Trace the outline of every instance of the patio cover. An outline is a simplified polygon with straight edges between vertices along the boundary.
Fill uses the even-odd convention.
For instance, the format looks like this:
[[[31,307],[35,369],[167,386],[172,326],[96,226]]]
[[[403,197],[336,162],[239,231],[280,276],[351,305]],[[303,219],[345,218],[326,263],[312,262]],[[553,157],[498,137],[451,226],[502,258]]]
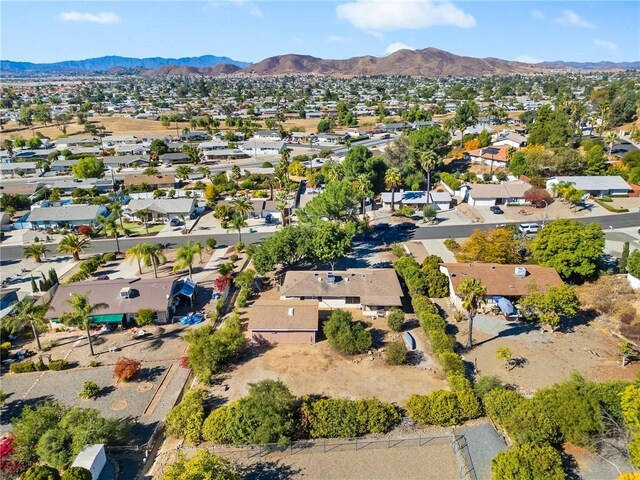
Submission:
[[[123,314],[108,314],[106,315],[95,315],[91,317],[91,323],[121,323],[123,319]]]

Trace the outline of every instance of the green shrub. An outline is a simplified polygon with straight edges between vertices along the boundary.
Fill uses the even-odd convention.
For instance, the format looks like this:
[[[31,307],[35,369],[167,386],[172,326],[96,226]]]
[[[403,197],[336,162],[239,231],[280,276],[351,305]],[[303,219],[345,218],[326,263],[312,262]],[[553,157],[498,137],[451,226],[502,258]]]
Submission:
[[[33,465],[24,473],[20,476],[20,480],[60,480],[60,476],[59,472],[55,468],[45,465]]]
[[[453,252],[457,252],[461,247],[459,243],[455,240],[451,238],[444,240],[444,244],[447,249]]]
[[[438,314],[438,309],[436,305],[431,301],[429,297],[422,295],[417,294],[412,296],[412,305],[415,314],[419,317],[424,314],[430,313],[431,314]]]
[[[107,252],[102,255],[102,261],[104,262],[108,262],[115,261],[117,257],[115,253],[111,252]]]
[[[490,392],[497,389],[504,389],[502,382],[499,377],[495,376],[484,376],[477,379],[474,383],[473,388],[476,395],[482,399]]]
[[[418,315],[421,326],[427,335],[434,330],[440,330],[444,331],[446,327],[446,322],[439,314],[435,313],[427,313]]]
[[[100,387],[96,383],[92,381],[85,381],[82,390],[78,393],[78,397],[85,399],[90,399],[95,398],[99,395],[100,391]]]
[[[46,366],[41,362],[35,363],[29,360],[25,360],[27,361],[12,363],[10,366],[10,372],[15,373],[27,373],[39,371],[46,370]]]
[[[503,426],[510,436],[515,442],[520,444],[527,443],[535,443],[539,444],[548,443],[558,443],[561,437],[557,426],[546,412],[536,407],[531,400],[524,399],[509,413],[504,421]]]
[[[483,399],[483,407],[487,414],[497,423],[503,425],[511,413],[518,405],[524,401],[524,398],[515,391],[504,389],[493,389],[486,394]]]
[[[447,172],[439,172],[440,180],[447,185],[450,189],[454,191],[458,189],[462,186],[462,182]]]
[[[492,480],[565,480],[567,476],[562,467],[562,459],[558,451],[549,445],[524,444],[512,447],[508,450],[499,453],[492,461]]]
[[[239,292],[236,301],[235,305],[239,308],[244,308],[246,305],[248,301],[250,294],[250,292],[246,289],[242,288]]]
[[[71,467],[64,472],[60,480],[92,480],[92,476],[91,472],[87,469],[83,467],[75,466],[76,467]]]
[[[149,308],[142,308],[138,310],[137,315],[135,319],[135,324],[140,327],[151,325],[153,321],[156,314],[156,310]]]
[[[445,373],[448,375],[456,374],[459,375],[464,375],[465,369],[464,363],[461,357],[457,354],[453,352],[446,351],[441,353],[438,357]]]
[[[432,330],[428,332],[434,353],[439,357],[442,353],[447,352],[453,352],[454,342],[443,330]]]
[[[393,214],[394,216],[405,217],[410,217],[414,215],[415,213],[415,208],[412,207],[408,205],[403,205],[399,208],[397,208]]]
[[[404,313],[401,309],[397,308],[393,308],[389,313],[387,318],[387,322],[388,326],[392,331],[397,332],[401,332],[404,322],[405,318]]]
[[[408,256],[407,252],[402,244],[396,243],[391,246],[391,251],[393,255],[399,258],[403,257]]]
[[[363,322],[354,322],[351,313],[341,310],[334,310],[329,318],[325,323],[323,327],[323,331],[328,340],[330,345],[339,352],[343,354],[351,355],[365,352],[371,347],[372,343],[371,333],[365,330]]]
[[[165,424],[166,434],[178,438],[185,438],[190,444],[198,444],[202,436],[202,429],[205,415],[204,402],[206,393],[202,390],[189,390],[185,394],[181,402],[170,411],[166,418]]]
[[[385,352],[385,360],[386,364],[391,365],[401,365],[407,362],[407,350],[405,344],[401,341],[391,343],[386,347]]]
[[[273,164],[270,162],[266,161],[262,163],[262,168],[273,168]]]
[[[426,278],[428,285],[429,296],[433,298],[444,298],[449,296],[449,281],[448,277],[437,269],[433,269],[425,273]]]
[[[626,213],[630,211],[626,208],[622,208],[616,207],[609,205],[604,201],[602,199],[594,198],[594,202],[596,203],[607,210],[614,213]]]
[[[65,369],[69,366],[68,361],[64,360],[65,359],[62,359],[58,360],[53,360],[49,361],[48,365],[48,369],[54,371],[60,371]]]
[[[91,360],[88,365],[88,366],[93,368],[97,367],[101,365],[101,363],[95,360]]]
[[[608,203],[613,202],[613,198],[609,195],[603,195],[600,199],[601,201],[606,202]]]
[[[12,346],[10,342],[3,342],[1,343],[0,344],[0,359],[4,359],[8,358],[10,352],[11,346]]]
[[[449,383],[458,401],[461,416],[463,420],[473,419],[479,417],[484,413],[479,399],[473,390],[471,382],[461,374],[453,374],[448,376]]]
[[[352,438],[371,433],[386,433],[400,422],[401,417],[396,408],[392,405],[376,399],[360,400],[356,401],[342,398],[322,399],[317,400],[305,398],[302,403],[300,410],[301,423],[305,434],[313,438]]]
[[[407,403],[406,408],[409,417],[422,424],[449,426],[458,424],[462,419],[461,413],[456,395],[452,392],[441,390],[437,390],[427,395],[412,395]]]
[[[36,451],[39,459],[43,462],[60,470],[64,470],[71,463],[72,457],[71,443],[72,439],[70,433],[61,428],[57,427],[46,431],[39,440],[36,447]]]

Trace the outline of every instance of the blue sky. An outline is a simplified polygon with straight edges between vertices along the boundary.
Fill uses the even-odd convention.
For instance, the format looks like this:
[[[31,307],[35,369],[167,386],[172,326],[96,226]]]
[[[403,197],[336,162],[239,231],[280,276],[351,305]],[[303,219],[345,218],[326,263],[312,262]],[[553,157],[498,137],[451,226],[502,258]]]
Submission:
[[[528,61],[557,60],[586,61],[640,61],[640,2],[593,1],[543,2],[508,1],[491,2],[481,1],[452,2],[433,0],[261,1],[257,0],[165,1],[137,1],[85,2],[1,0],[1,58],[18,61],[47,62],[95,57],[104,55],[181,57],[209,54],[253,62],[271,56],[289,53],[307,54],[325,58],[346,58],[359,55],[383,56],[402,47],[418,48],[435,47],[461,55]]]

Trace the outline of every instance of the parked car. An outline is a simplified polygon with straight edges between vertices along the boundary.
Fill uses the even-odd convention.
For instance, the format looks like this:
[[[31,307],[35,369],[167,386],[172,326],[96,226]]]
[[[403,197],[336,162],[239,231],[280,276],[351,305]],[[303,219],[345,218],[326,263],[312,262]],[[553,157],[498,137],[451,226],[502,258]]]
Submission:
[[[396,228],[403,230],[411,230],[417,228],[416,224],[415,224],[411,222],[401,222],[403,223],[398,223],[396,226]]]
[[[539,232],[540,227],[538,224],[534,223],[524,223],[519,225],[518,229],[520,233],[525,234],[535,234]]]
[[[169,223],[171,227],[172,226],[177,226],[181,225],[181,221],[177,218],[172,218]]]
[[[502,214],[505,212],[498,206],[491,206],[490,209],[491,212],[495,214]]]

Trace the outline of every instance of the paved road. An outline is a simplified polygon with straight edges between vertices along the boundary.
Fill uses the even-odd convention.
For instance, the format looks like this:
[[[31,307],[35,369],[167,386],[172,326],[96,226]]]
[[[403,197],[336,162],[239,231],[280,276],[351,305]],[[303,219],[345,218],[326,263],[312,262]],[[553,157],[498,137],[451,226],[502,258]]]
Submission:
[[[392,229],[382,232],[376,236],[375,243],[392,243],[403,240],[412,239],[429,239],[465,238],[470,236],[475,229],[488,230],[496,227],[499,223],[486,224],[425,226],[411,231]],[[214,237],[220,245],[232,245],[238,242],[238,234],[225,234],[193,233],[188,235],[167,237],[147,237],[125,238],[120,239],[121,250],[125,250],[141,242],[167,243],[171,246],[180,245],[192,240],[204,242],[207,238]],[[593,217],[578,220],[584,223],[598,222],[606,231],[610,228],[640,227],[640,212],[623,214]],[[11,245],[9,246],[0,246],[0,264],[8,261],[21,259],[23,250],[22,245]],[[94,240],[87,252],[92,253],[114,252],[116,248],[114,239]],[[273,233],[259,232],[257,233],[243,233],[242,238],[243,243],[258,243]],[[523,223],[521,222],[507,222],[511,223]]]

